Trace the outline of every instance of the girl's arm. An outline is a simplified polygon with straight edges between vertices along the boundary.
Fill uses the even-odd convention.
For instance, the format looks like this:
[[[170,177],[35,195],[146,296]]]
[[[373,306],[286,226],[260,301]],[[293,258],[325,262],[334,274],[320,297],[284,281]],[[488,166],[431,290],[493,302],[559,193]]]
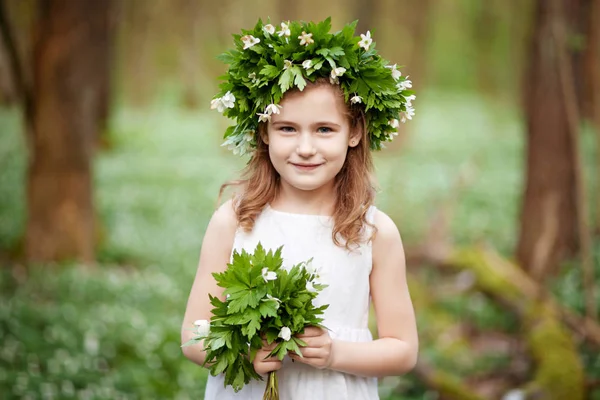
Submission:
[[[224,272],[230,260],[234,237],[237,225],[237,220],[231,200],[222,205],[214,214],[209,223],[203,241],[197,271],[188,300],[181,332],[181,338],[182,344],[192,339],[193,333],[189,328],[193,328],[193,322],[200,319],[210,320],[212,307],[209,301],[208,293],[222,297],[223,289],[217,286],[215,280],[211,274],[215,272]],[[206,354],[200,343],[196,345],[188,346],[182,348],[185,356],[192,361],[200,365],[204,362]]]
[[[299,337],[308,345],[301,348],[302,358],[293,353],[289,354],[292,359],[320,369],[327,368],[355,375],[375,377],[401,375],[411,370],[416,365],[418,349],[418,340],[414,313],[406,281],[405,260],[401,239],[398,231],[392,220],[382,212],[378,212],[374,221],[378,231],[373,243],[373,267],[370,278],[371,295],[376,313],[379,339],[369,342],[349,342],[331,339],[327,331],[317,327],[308,327]]]
[[[418,340],[415,317],[406,279],[405,257],[400,235],[394,222],[383,212],[377,211],[374,223],[378,230],[373,243],[373,267],[370,278],[371,297],[375,308],[379,339],[370,342],[360,343],[333,340],[331,348],[331,369],[362,376],[386,376],[401,375],[411,370],[416,364],[418,352]]]

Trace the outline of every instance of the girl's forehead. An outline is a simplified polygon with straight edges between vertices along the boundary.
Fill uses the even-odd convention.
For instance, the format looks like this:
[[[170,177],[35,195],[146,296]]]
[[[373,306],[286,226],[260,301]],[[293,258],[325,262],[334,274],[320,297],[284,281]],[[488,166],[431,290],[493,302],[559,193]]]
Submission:
[[[339,92],[329,85],[322,85],[320,86],[308,87],[303,90],[287,94],[281,102],[281,114],[277,115],[275,119],[284,119],[298,117],[306,117],[309,113],[311,117],[320,118],[327,117],[331,119],[343,119],[345,115],[345,105]]]

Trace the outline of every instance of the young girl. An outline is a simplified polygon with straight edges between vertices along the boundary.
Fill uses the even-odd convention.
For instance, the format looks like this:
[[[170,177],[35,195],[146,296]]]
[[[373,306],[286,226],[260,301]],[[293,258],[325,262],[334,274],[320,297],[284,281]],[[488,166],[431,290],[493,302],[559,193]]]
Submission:
[[[320,24],[282,23],[278,33],[272,25],[259,23],[252,33],[237,39],[238,52],[231,52],[229,79],[224,86],[222,96],[212,101],[214,107],[237,119],[237,124],[227,134],[229,145],[239,152],[252,151],[238,194],[215,212],[205,233],[197,273],[188,302],[182,329],[182,341],[187,343],[192,334],[188,329],[196,319],[211,319],[208,293],[222,297],[222,289],[217,286],[211,274],[225,270],[234,249],[253,251],[259,240],[267,250],[283,246],[282,259],[290,266],[312,258],[328,287],[319,294],[317,305],[328,304],[323,323],[329,330],[309,326],[300,337],[308,344],[301,349],[304,358],[291,354],[282,361],[265,357],[275,345],[265,346],[254,358],[255,371],[264,376],[274,369],[278,371],[281,400],[312,399],[378,399],[377,377],[400,375],[412,369],[417,360],[418,342],[414,313],[406,281],[404,252],[399,232],[392,220],[374,206],[371,149],[382,148],[381,142],[392,138],[398,119],[412,116],[410,82],[401,76],[394,66],[390,67],[374,52],[369,33],[354,39],[353,24],[336,34],[328,34],[328,20]],[[266,382],[253,381],[237,393],[224,385],[222,376],[209,376],[205,399],[262,399]],[[205,353],[201,346],[183,347],[185,356],[199,364],[203,364]],[[279,78],[289,70],[307,80],[286,88]],[[373,340],[368,325],[371,299],[376,313],[378,338]],[[318,49],[331,49],[336,45],[344,51],[326,52]],[[355,85],[360,79],[366,86]]]

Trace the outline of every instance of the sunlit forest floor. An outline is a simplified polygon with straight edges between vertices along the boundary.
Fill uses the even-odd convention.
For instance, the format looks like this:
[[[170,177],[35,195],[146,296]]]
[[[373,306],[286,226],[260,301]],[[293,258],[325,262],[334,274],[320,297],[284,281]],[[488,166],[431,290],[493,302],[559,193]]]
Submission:
[[[116,110],[108,135],[112,147],[99,153],[95,165],[95,195],[100,243],[96,268],[68,264],[22,267],[9,260],[19,252],[19,241],[24,229],[25,152],[17,110],[0,110],[0,260],[7,266],[0,276],[0,392],[9,398],[202,398],[206,373],[183,358],[179,346],[180,324],[195,270],[203,232],[216,205],[220,184],[234,178],[245,163],[218,145],[227,122],[212,113],[183,111],[171,105],[158,105],[144,111],[122,108]],[[420,242],[429,228],[431,215],[445,204],[454,204],[451,235],[454,244],[463,245],[486,242],[510,258],[518,235],[519,200],[523,185],[524,124],[513,109],[484,101],[479,97],[431,92],[419,97],[417,115],[403,138],[375,156],[380,193],[376,204],[395,219],[407,247]],[[421,359],[461,377],[473,374],[508,374],[510,361],[504,349],[466,353],[462,344],[432,347],[433,338],[451,333],[440,332],[436,313],[415,303],[421,335]],[[447,297],[440,302],[446,315],[468,321],[479,329],[509,334],[518,330],[513,317],[474,292]],[[380,387],[382,398],[424,399],[436,397],[414,376],[381,380]],[[582,310],[579,270],[571,265],[557,281],[554,292],[570,307]],[[409,265],[409,271],[422,283],[428,282],[426,296],[436,296],[437,288],[452,286],[456,281],[439,278],[435,269]],[[584,141],[588,178],[591,174],[593,150],[591,134]],[[460,175],[466,180],[461,190],[455,188]],[[600,375],[600,361],[596,360],[596,370]]]

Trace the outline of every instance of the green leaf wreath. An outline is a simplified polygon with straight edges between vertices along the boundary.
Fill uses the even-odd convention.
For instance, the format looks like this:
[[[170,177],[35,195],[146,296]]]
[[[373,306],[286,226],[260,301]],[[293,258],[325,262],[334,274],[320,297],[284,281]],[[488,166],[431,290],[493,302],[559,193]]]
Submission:
[[[229,66],[227,73],[221,77],[220,92],[211,102],[211,107],[237,122],[226,130],[224,144],[237,154],[244,154],[256,147],[256,133],[260,122],[267,122],[272,114],[278,112],[277,106],[286,91],[295,88],[303,90],[309,81],[327,77],[332,84],[339,84],[345,96],[345,101],[355,107],[364,107],[370,139],[371,149],[376,150],[383,148],[383,142],[391,141],[396,134],[399,124],[414,116],[412,84],[397,68],[396,64],[391,65],[377,54],[370,32],[355,37],[356,21],[347,25],[339,32],[330,33],[331,22],[329,18],[321,22],[282,22],[279,28],[259,20],[253,30],[242,30],[242,35],[233,35],[235,47],[218,58]]]

